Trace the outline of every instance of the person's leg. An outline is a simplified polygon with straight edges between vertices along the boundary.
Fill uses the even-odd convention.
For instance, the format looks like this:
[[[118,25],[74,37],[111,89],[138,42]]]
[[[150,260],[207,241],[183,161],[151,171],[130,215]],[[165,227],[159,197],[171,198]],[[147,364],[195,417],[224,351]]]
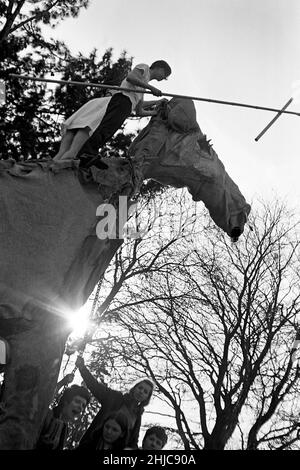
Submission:
[[[82,129],[78,129],[76,133],[75,134],[70,147],[60,158],[60,160],[71,160],[75,158],[79,150],[89,138],[89,128],[87,127]]]
[[[113,96],[109,103],[105,114],[101,122],[92,135],[80,149],[76,156],[78,159],[81,155],[86,154],[90,156],[97,157],[98,155],[99,148],[105,144],[123,124],[126,118],[130,117],[132,106],[130,99],[126,96],[119,93],[114,95]],[[83,165],[85,166],[83,158]]]
[[[74,130],[67,130],[67,131],[63,136],[61,140],[60,147],[58,152],[53,159],[55,160],[59,160],[64,153],[70,148],[74,137]]]

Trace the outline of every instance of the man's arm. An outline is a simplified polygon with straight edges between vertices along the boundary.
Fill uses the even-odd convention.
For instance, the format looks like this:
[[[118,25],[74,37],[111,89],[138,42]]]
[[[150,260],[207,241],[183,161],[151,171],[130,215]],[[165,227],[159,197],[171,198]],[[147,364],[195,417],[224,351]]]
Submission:
[[[154,87],[145,81],[144,80],[142,71],[136,68],[130,72],[126,78],[127,81],[133,85],[142,87],[151,91],[153,95],[157,96],[161,96],[161,94],[162,94],[160,90]]]
[[[142,117],[149,116],[153,116],[157,114],[157,109],[159,105],[163,102],[167,102],[169,100],[163,99],[154,101],[140,101],[136,107],[135,111],[137,116]]]
[[[144,101],[140,101],[140,102],[145,110],[146,109],[156,107],[162,102],[168,100],[162,99],[160,100]]]
[[[135,112],[136,116],[141,117],[153,116],[157,114],[157,110],[155,109],[148,109],[143,107],[142,102],[139,102],[135,110]]]

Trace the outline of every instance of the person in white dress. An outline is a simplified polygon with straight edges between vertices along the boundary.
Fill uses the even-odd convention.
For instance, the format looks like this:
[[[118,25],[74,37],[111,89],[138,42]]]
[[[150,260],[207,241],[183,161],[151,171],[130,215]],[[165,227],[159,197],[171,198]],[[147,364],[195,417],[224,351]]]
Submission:
[[[97,157],[99,148],[103,146],[114,134],[122,125],[133,111],[139,116],[152,116],[156,114],[155,107],[163,100],[149,101],[143,101],[143,93],[145,89],[151,91],[153,95],[158,96],[162,94],[160,90],[149,84],[150,80],[154,80],[160,81],[167,78],[171,73],[171,68],[164,60],[158,60],[150,66],[143,64],[137,65],[127,76],[121,83],[121,87],[133,90],[129,92],[112,90],[112,96],[108,96],[91,100],[85,104],[64,122],[62,126],[62,139],[59,151],[53,160],[71,160],[85,154],[89,157]]]

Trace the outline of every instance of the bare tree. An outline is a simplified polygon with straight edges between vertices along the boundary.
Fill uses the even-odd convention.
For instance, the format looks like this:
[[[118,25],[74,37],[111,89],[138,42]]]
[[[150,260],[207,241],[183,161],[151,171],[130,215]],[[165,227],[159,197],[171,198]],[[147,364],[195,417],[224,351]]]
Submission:
[[[251,220],[252,228],[237,245],[232,245],[218,229],[212,227],[198,233],[193,245],[188,234],[167,247],[163,255],[163,241],[160,250],[160,262],[153,271],[150,264],[143,264],[150,252],[131,254],[125,264],[138,259],[140,264],[124,277],[121,257],[116,265],[113,280],[114,287],[123,284],[105,305],[106,318],[117,317],[119,329],[114,330],[109,324],[110,355],[114,358],[114,367],[129,379],[143,373],[150,375],[155,382],[163,402],[173,414],[175,427],[185,449],[193,448],[214,449],[234,448],[247,449],[298,449],[300,426],[298,419],[297,387],[299,383],[299,366],[295,358],[294,342],[300,305],[298,225],[284,206],[276,203],[271,206],[263,206]]]
[[[133,373],[128,380],[124,380],[124,363],[120,364],[120,355],[115,349],[115,334],[124,335],[124,328],[118,322],[124,302],[127,307],[134,306],[138,308],[141,299],[136,300],[130,287],[139,283],[139,279],[146,275],[155,278],[157,273],[162,272],[176,264],[170,255],[173,246],[179,243],[182,238],[191,239],[196,230],[195,221],[197,217],[206,225],[211,223],[201,209],[197,209],[196,204],[188,204],[189,198],[185,190],[181,191],[175,191],[171,189],[153,199],[151,194],[145,193],[128,224],[126,231],[128,237],[113,259],[90,299],[90,327],[84,337],[70,336],[67,348],[67,352],[85,348],[85,353],[90,362],[89,366],[94,375],[99,381],[104,381],[110,386],[126,390],[136,378]],[[92,403],[84,422],[73,428],[69,441],[69,447],[73,448],[78,442],[84,430],[95,413],[95,404]],[[63,363],[64,374],[70,358],[66,353]],[[155,301],[167,299],[166,295],[160,293]],[[177,434],[177,430],[169,426],[169,433]],[[172,419],[172,409],[169,414],[163,415]],[[153,424],[159,424],[154,418]],[[70,366],[75,363],[71,360]]]

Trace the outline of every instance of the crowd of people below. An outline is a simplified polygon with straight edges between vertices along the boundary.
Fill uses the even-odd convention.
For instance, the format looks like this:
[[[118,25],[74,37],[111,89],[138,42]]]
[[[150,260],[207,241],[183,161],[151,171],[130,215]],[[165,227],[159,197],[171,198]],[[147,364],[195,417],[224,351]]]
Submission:
[[[152,396],[154,385],[150,379],[146,378],[139,381],[126,393],[114,390],[102,383],[97,381],[85,365],[83,357],[78,356],[76,364],[86,386],[73,385],[65,389],[57,405],[53,409],[49,409],[43,424],[36,446],[36,450],[63,450],[66,446],[69,425],[82,417],[83,413],[91,398],[90,391],[97,400],[101,406],[99,411],[83,435],[75,450],[89,451],[104,450],[118,451],[123,450],[134,450],[139,449],[138,442],[144,408],[148,405]],[[165,429],[159,426],[153,426],[148,428],[143,438],[140,450],[154,451],[163,449],[167,442],[167,435]],[[57,389],[74,378],[69,374],[58,385]]]

